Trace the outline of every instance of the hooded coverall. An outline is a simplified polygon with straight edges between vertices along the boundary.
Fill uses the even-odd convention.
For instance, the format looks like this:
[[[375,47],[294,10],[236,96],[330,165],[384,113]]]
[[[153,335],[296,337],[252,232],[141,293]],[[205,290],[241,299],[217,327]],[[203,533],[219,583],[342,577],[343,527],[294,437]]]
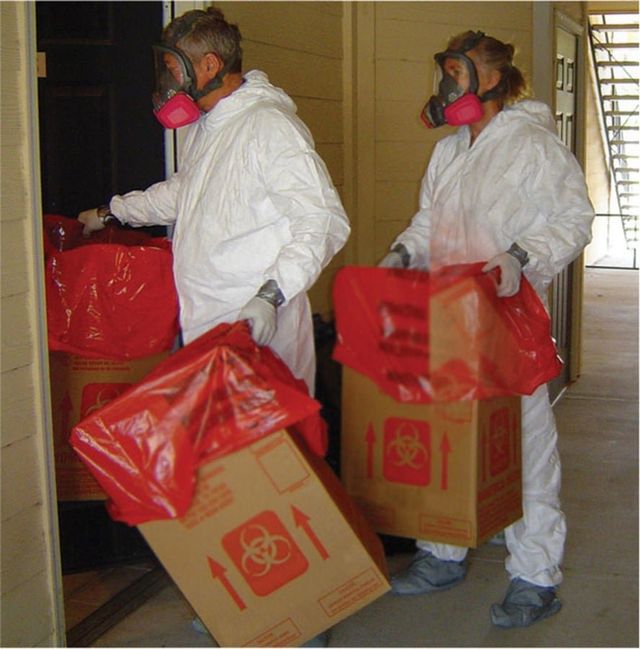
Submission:
[[[134,191],[110,199],[110,210],[121,222],[136,226],[175,224],[173,237],[174,275],[180,306],[180,319],[185,344],[221,323],[237,321],[240,310],[269,278],[276,281],[286,300],[278,309],[278,329],[270,345],[298,378],[304,379],[313,395],[315,364],[311,310],[306,293],[335,254],[341,249],[350,234],[348,219],[322,159],[316,154],[311,134],[296,114],[296,104],[280,89],[272,86],[263,72],[253,70],[244,75],[244,83],[189,128],[177,173],[143,191]]]
[[[550,109],[541,102],[526,100],[501,110],[485,127],[471,147],[469,126],[465,126],[437,143],[421,185],[420,206],[410,225],[394,242],[403,244],[409,253],[412,267],[435,268],[450,264],[485,261],[507,250],[515,242],[529,254],[529,262],[522,270],[546,305],[546,291],[554,276],[576,258],[590,240],[594,211],[589,201],[583,173],[572,153],[558,138]],[[547,385],[522,398],[523,518],[506,529],[505,538],[509,554],[505,565],[512,578],[519,577],[538,586],[555,586],[562,581],[561,564],[566,533],[566,526],[559,499],[561,476],[555,421],[548,397]],[[467,548],[418,540],[417,546],[444,561],[461,561],[466,556]]]

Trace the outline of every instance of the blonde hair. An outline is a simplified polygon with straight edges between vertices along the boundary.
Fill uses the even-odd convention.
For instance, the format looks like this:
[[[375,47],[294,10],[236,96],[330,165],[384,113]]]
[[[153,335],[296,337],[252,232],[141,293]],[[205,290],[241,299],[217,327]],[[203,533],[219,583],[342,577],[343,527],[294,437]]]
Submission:
[[[506,103],[512,103],[529,96],[530,92],[527,81],[522,73],[513,63],[515,48],[510,44],[502,42],[492,37],[484,35],[479,39],[473,49],[478,55],[483,64],[489,68],[500,72],[501,79],[495,89],[498,97]],[[453,37],[449,40],[448,49],[454,51],[462,49],[464,43],[475,36],[476,32],[469,30]]]

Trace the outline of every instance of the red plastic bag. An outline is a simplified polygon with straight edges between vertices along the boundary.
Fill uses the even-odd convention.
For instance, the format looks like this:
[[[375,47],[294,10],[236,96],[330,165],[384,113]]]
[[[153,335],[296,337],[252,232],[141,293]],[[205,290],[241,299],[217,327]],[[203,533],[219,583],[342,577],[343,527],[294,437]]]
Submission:
[[[327,446],[326,424],[319,415],[320,404],[309,396],[305,383],[295,378],[281,360],[268,348],[255,345],[245,321],[231,325],[223,324],[206,333],[162,362],[141,382],[74,427],[71,436],[71,444],[110,498],[107,508],[112,518],[132,524],[182,516],[187,510],[193,496],[196,468],[211,459],[230,453],[282,428],[287,428],[301,434],[313,452],[323,456]]]
[[[45,214],[45,283],[47,302],[48,341],[50,350],[63,351],[91,358],[126,360],[140,358],[172,349],[178,332],[178,301],[173,278],[171,244],[166,238],[153,238],[145,233],[109,227],[86,238],[82,236],[83,224],[67,217]]]
[[[338,273],[333,292],[338,339],[334,352],[334,359],[373,379],[381,390],[400,401],[424,403],[494,398],[498,396],[531,394],[538,386],[558,375],[562,365],[550,334],[550,319],[535,291],[523,275],[519,293],[509,298],[498,298],[496,292],[497,270],[487,274],[481,272],[482,263],[446,267],[436,273],[363,267],[346,267]]]
[[[123,229],[113,221],[102,230],[94,232],[88,237],[83,236],[83,224],[75,218],[53,214],[44,214],[43,219],[43,229],[45,253],[45,260],[52,253],[66,251],[77,247],[98,244],[118,244],[130,246],[140,246],[149,244],[153,246],[170,250],[171,246],[170,241],[165,238],[157,237],[151,237],[147,232],[133,229]]]

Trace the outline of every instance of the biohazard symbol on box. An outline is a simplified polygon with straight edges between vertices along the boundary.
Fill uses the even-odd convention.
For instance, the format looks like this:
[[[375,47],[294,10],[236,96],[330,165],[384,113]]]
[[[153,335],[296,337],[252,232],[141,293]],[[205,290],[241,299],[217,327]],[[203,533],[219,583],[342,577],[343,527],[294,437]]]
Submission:
[[[510,442],[509,419],[509,409],[505,407],[491,413],[489,425],[489,449],[490,473],[492,477],[508,469],[510,461]]]
[[[225,550],[254,593],[259,596],[266,596],[303,574],[308,568],[308,561],[275,512],[266,509],[229,532],[222,538],[222,544]]]
[[[431,482],[431,437],[430,424],[424,421],[399,418],[387,418],[384,424],[384,443],[383,474],[386,480],[406,484],[426,486]]]
[[[110,402],[131,387],[132,383],[90,383],[85,385],[82,391],[80,415],[81,419],[98,410]]]

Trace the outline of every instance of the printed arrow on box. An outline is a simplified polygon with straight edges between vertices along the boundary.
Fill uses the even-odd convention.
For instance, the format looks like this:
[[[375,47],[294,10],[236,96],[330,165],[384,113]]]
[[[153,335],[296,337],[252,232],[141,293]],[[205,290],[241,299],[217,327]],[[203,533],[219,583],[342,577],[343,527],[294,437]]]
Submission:
[[[375,432],[372,424],[369,424],[365,436],[365,440],[367,447],[366,451],[367,473],[367,478],[372,479],[373,477],[373,448],[376,440],[375,436]]]
[[[310,517],[305,514],[294,506],[292,505],[291,507],[296,527],[300,527],[308,537],[316,549],[323,560],[328,560],[329,555],[326,549],[312,529],[309,523]]]
[[[237,605],[240,610],[247,609],[246,605],[239,595],[233,587],[226,576],[226,568],[221,564],[212,559],[211,557],[207,556],[209,565],[213,579],[218,579],[224,588],[229,594]]]
[[[445,431],[442,437],[440,445],[440,450],[442,454],[441,479],[441,490],[447,490],[448,486],[448,456],[452,449],[448,436]]]

